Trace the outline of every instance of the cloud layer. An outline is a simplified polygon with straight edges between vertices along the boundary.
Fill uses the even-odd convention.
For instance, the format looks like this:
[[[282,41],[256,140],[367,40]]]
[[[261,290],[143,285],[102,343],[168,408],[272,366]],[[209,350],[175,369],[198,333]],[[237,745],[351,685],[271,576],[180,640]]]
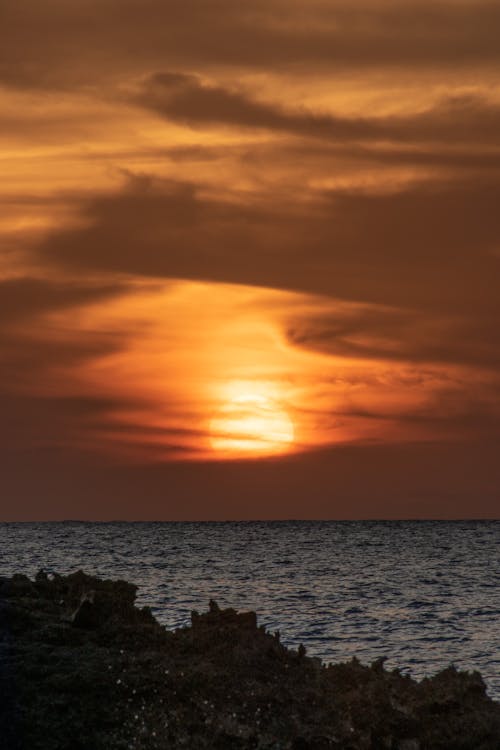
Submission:
[[[242,9],[229,0],[207,3],[202,0],[140,0],[76,0],[69,4],[61,0],[47,0],[42,7],[30,0],[6,0],[3,5],[0,70],[4,81],[11,85],[46,86],[77,84],[89,86],[97,78],[113,76],[124,71],[158,69],[158,65],[194,68],[220,66],[263,69],[290,66],[312,72],[321,69],[343,71],[347,68],[386,67],[392,68],[413,67],[495,65],[499,58],[497,31],[500,21],[500,11],[495,3],[456,0],[431,3],[364,2],[356,5],[344,2],[294,2],[253,0]]]
[[[449,516],[456,496],[462,515],[474,513],[476,496],[484,492],[483,513],[491,516],[494,496],[491,452],[499,439],[500,216],[500,89],[498,82],[500,9],[492,1],[452,0],[432,2],[285,0],[232,1],[178,0],[3,0],[0,30],[0,155],[2,162],[0,233],[0,398],[5,419],[1,439],[8,491],[33,511],[25,468],[32,468],[44,499],[59,516],[74,472],[81,485],[78,508],[83,507],[87,483],[127,494],[131,515],[138,486],[147,486],[157,505],[170,482],[181,499],[206,489],[213,507],[225,475],[229,488],[210,518],[227,514],[230,493],[249,482],[249,472],[280,498],[273,515],[300,515],[301,471],[314,472],[315,515],[334,515],[335,498],[321,500],[322,485],[338,476],[337,492],[359,504],[361,515],[429,513],[433,497]],[[264,394],[294,416],[298,440],[291,457],[246,467],[210,454],[210,423],[238,387]],[[183,501],[169,500],[169,515],[178,518]],[[349,481],[362,465],[372,479]],[[468,466],[468,477],[455,477],[457,462]],[[376,494],[373,514],[364,494]],[[405,476],[413,477],[414,490],[404,488]],[[203,511],[191,502],[192,517]]]

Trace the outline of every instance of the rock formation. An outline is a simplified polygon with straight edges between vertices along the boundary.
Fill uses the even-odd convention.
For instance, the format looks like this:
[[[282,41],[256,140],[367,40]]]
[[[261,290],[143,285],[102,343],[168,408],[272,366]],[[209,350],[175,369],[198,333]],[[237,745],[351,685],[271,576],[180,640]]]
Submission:
[[[158,624],[149,610],[134,607],[136,587],[128,583],[101,580],[79,572],[68,576],[48,576],[41,572],[34,581],[19,575],[0,580],[0,746],[2,750],[161,750],[165,748],[271,750],[500,750],[500,705],[488,698],[481,675],[448,669],[419,683],[396,671],[387,671],[380,660],[367,667],[357,661],[327,666],[303,653],[285,648],[278,637],[257,626],[256,614],[222,610],[212,601],[207,614],[192,613],[192,626],[171,632]]]

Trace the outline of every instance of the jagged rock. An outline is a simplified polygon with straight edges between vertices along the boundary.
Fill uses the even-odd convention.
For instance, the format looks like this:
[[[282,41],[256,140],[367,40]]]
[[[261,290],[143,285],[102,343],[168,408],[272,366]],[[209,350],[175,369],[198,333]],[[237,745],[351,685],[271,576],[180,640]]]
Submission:
[[[256,613],[252,612],[239,613],[232,609],[220,610],[217,604],[212,599],[209,603],[209,612],[201,615],[195,611],[191,615],[191,623],[194,631],[209,630],[217,629],[218,630],[257,630],[257,622]]]
[[[149,610],[134,607],[136,587],[124,581],[104,581],[80,572],[67,576],[38,574],[33,582],[22,575],[0,580],[0,750],[163,750],[167,748],[270,750],[500,750],[500,705],[489,699],[480,675],[450,668],[419,683],[395,670],[386,672],[382,659],[367,667],[355,660],[326,667],[300,650],[287,650],[278,638],[258,626],[255,613],[239,613],[210,602],[208,613],[192,613],[192,627],[170,632],[157,623]]]

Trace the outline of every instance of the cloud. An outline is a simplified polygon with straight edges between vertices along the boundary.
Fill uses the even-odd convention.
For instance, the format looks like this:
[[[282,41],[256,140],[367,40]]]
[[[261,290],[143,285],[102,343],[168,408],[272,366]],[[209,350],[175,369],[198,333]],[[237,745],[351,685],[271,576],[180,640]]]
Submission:
[[[202,66],[256,69],[322,69],[343,74],[347,69],[385,67],[441,68],[450,63],[456,66],[495,65],[499,59],[498,34],[500,10],[493,2],[412,2],[406,3],[365,1],[354,6],[345,0],[328,3],[318,0],[309,0],[305,13],[304,4],[282,0],[253,0],[244,7],[229,0],[218,0],[208,3],[203,0],[85,0],[46,0],[42,5],[32,0],[3,0],[0,35],[0,78],[6,85],[43,87],[87,85],[122,73],[141,72],[180,65],[195,68]]]
[[[350,300],[456,313],[498,316],[498,259],[492,251],[500,245],[500,223],[496,209],[500,196],[500,186],[494,181],[481,180],[413,186],[403,191],[383,194],[342,191],[311,192],[308,202],[298,203],[284,199],[267,203],[265,197],[234,196],[233,201],[208,197],[191,185],[160,181],[134,180],[123,190],[90,200],[83,208],[82,223],[51,234],[39,247],[39,259],[73,269],[80,268],[125,272],[155,277],[171,277],[239,283],[311,292]]]
[[[324,411],[311,418],[329,421],[329,429],[340,419],[342,433],[382,435],[396,431],[402,441],[415,434],[449,439],[453,436],[496,439],[497,404],[499,400],[498,351],[500,265],[491,248],[500,246],[500,223],[495,208],[500,196],[495,180],[442,182],[414,185],[398,192],[310,191],[305,202],[266,201],[265,195],[232,194],[231,199],[213,196],[192,185],[137,177],[119,191],[88,200],[76,225],[51,234],[39,248],[39,261],[76,272],[140,275],[157,279],[178,278],[225,282],[305,292],[316,295],[314,304],[294,303],[273,312],[284,346],[296,348],[298,356],[317,352],[330,357],[328,368],[348,380],[343,384],[326,383],[327,359],[316,379],[318,387],[324,387],[323,395],[311,392],[309,401]],[[134,440],[182,444],[183,435],[146,436],[137,430]],[[210,313],[209,296],[193,307],[202,315]]]
[[[18,459],[36,449],[42,452],[82,444],[84,434],[92,434],[94,425],[109,421],[114,412],[126,406],[119,399],[63,395],[55,396],[3,391],[0,395],[0,404],[3,420],[3,428],[0,432],[0,451],[16,454]]]
[[[446,97],[433,108],[420,113],[379,117],[350,117],[316,113],[312,111],[287,109],[272,103],[259,101],[244,91],[204,82],[198,75],[164,72],[149,77],[136,99],[138,103],[151,109],[168,119],[200,127],[223,124],[228,126],[282,131],[290,134],[336,142],[363,141],[383,141],[417,143],[461,143],[465,142],[499,144],[500,120],[500,107],[478,95]]]
[[[260,102],[243,92],[230,89],[216,84],[205,84],[197,75],[166,72],[155,74],[148,78],[141,93],[137,97],[137,102],[155,111],[169,119],[200,126],[220,124],[250,128],[260,128],[283,131],[304,135],[338,137],[362,137],[373,132],[373,127],[360,121],[316,115],[305,112],[289,112],[273,104]]]
[[[81,367],[87,362],[104,356],[121,348],[124,339],[118,335],[95,331],[87,334],[79,332],[77,338],[67,330],[66,335],[53,337],[53,332],[47,327],[34,324],[22,332],[2,331],[0,341],[0,362],[1,366],[0,387],[5,392],[9,393],[18,389],[36,390],[44,386],[48,373],[61,372],[67,367]],[[66,380],[62,377],[63,385]]]
[[[42,313],[92,302],[125,292],[125,284],[113,283],[100,283],[84,282],[77,283],[73,281],[59,282],[37,278],[23,277],[7,279],[0,282],[0,327],[5,327],[5,324],[35,316]]]
[[[119,349],[123,344],[124,337],[114,332],[102,331],[79,332],[77,337],[71,330],[65,330],[53,325],[46,316],[57,311],[61,312],[114,297],[124,292],[126,285],[112,281],[106,283],[89,281],[77,283],[73,281],[59,282],[30,277],[0,280],[0,393],[11,393],[19,389],[43,387],[45,375],[53,369],[79,365]]]
[[[498,499],[498,441],[500,289],[500,111],[496,73],[500,59],[500,7],[488,0],[397,0],[294,0],[43,0],[3,0],[0,45],[1,140],[8,148],[1,234],[4,241],[0,286],[0,380],[2,496],[11,498],[25,518],[39,515],[136,515],[138,497],[145,517],[293,515],[342,516],[355,512],[362,516],[437,513],[432,502],[450,516],[477,510],[493,515]],[[336,451],[313,451],[281,461],[204,463],[217,400],[226,398],[223,386],[247,376],[276,387],[297,423],[300,447],[338,441]],[[208,284],[166,283],[167,278],[238,284],[230,290]],[[132,176],[142,169],[164,177]],[[431,443],[393,446],[420,438]]]
[[[287,337],[293,345],[341,357],[386,360],[406,362],[450,363],[495,368],[500,367],[500,353],[496,344],[497,319],[479,315],[436,316],[427,314],[423,311],[369,307],[348,310],[342,309],[333,314],[309,317],[304,315],[290,322],[287,331]]]
[[[375,163],[381,170],[402,167],[412,167],[439,170],[441,176],[456,172],[473,172],[485,175],[492,172],[500,172],[500,153],[494,142],[483,144],[478,148],[472,148],[470,144],[462,143],[450,147],[449,143],[440,145],[435,143],[423,144],[416,143],[410,144],[391,143],[389,147],[377,143],[327,144],[323,143],[315,145],[310,141],[304,142],[297,144],[289,144],[282,149],[282,158],[309,160],[319,167],[321,163],[326,167],[352,163],[362,164],[366,169]],[[257,152],[254,158],[258,158]]]

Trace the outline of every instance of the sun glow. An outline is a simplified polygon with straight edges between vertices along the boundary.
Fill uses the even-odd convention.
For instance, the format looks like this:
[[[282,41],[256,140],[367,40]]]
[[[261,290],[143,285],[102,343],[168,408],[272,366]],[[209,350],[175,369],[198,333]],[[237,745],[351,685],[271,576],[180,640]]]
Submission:
[[[235,397],[221,408],[219,413],[212,420],[210,426],[211,445],[214,451],[237,457],[283,454],[289,452],[294,442],[294,431],[293,424],[287,412],[271,399],[258,394],[245,394]]]
[[[191,282],[173,279],[166,283],[137,282],[130,293],[63,311],[57,310],[44,317],[44,329],[57,348],[76,330],[84,343],[104,331],[121,345],[76,364],[61,364],[36,383],[40,395],[82,396],[96,409],[96,419],[86,411],[77,439],[79,447],[139,463],[165,461],[220,461],[284,456],[330,445],[361,441],[425,439],[424,420],[415,420],[410,434],[408,422],[397,419],[400,413],[420,413],[448,383],[450,370],[427,365],[421,376],[416,378],[414,364],[392,363],[298,345],[287,332],[299,315],[305,320],[305,332],[314,321],[350,321],[366,314],[366,307],[309,295],[238,285]],[[362,350],[365,343],[361,333],[347,343]],[[457,380],[465,375],[457,371]]]

